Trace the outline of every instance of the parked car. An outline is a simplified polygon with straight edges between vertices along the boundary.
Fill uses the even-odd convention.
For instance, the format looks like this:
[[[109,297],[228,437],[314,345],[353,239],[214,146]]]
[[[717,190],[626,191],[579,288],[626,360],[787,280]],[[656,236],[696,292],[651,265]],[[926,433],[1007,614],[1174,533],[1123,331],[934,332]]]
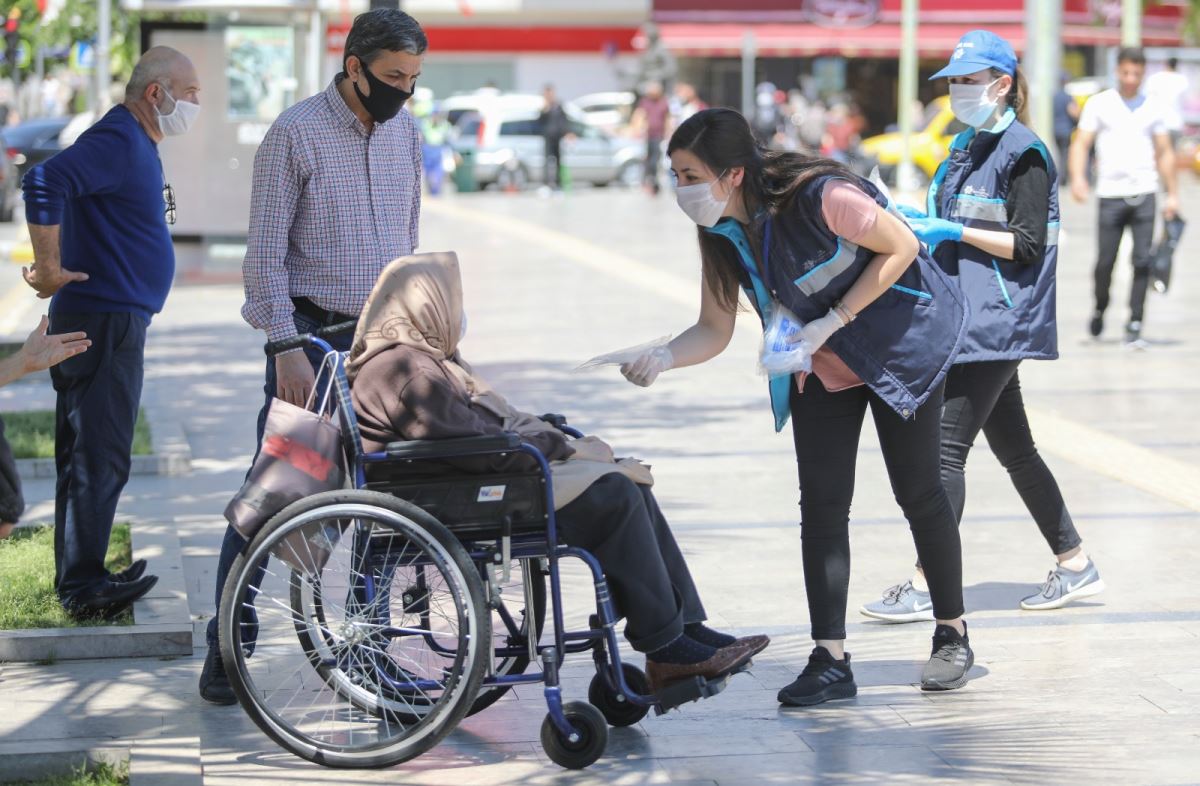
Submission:
[[[570,106],[582,113],[584,122],[599,129],[612,132],[628,125],[634,108],[635,94],[627,91],[594,93],[582,96],[570,102]]]
[[[13,220],[16,206],[21,199],[20,186],[20,180],[16,166],[8,155],[0,155],[0,222],[9,222]]]
[[[452,144],[458,154],[471,157],[475,179],[481,187],[494,184],[504,188],[520,189],[544,179],[544,142],[538,127],[538,117],[543,105],[542,97],[534,95],[500,95],[496,96],[463,96],[447,98],[440,107],[448,116],[457,120]],[[572,181],[603,185],[614,183],[631,186],[640,183],[644,144],[636,140],[620,138],[588,125],[579,111],[568,104],[565,108],[571,135],[562,142],[563,165]]]
[[[69,116],[32,119],[3,130],[0,134],[3,138],[3,146],[7,158],[13,161],[21,178],[29,168],[59,153],[64,146],[60,138],[63,131],[72,120]]]
[[[914,164],[926,181],[932,178],[941,162],[947,157],[950,143],[955,135],[966,129],[966,125],[955,118],[951,110],[948,96],[941,96],[930,102],[922,119],[918,122],[911,140],[911,152]],[[866,170],[870,170],[873,163],[879,165],[880,175],[885,182],[894,182],[894,174],[901,157],[903,141],[899,132],[890,132],[865,139],[860,143],[860,153],[866,161]]]

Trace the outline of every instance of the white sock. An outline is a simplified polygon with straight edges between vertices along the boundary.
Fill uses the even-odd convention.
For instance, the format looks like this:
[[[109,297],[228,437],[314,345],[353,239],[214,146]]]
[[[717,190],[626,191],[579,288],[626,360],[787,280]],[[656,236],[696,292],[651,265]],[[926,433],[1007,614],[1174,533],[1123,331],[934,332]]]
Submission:
[[[914,575],[911,581],[915,590],[924,593],[928,593],[929,589],[926,578],[923,571],[917,571]]]
[[[1079,572],[1085,569],[1090,559],[1085,552],[1082,552],[1067,560],[1059,562],[1059,565],[1073,572]]]

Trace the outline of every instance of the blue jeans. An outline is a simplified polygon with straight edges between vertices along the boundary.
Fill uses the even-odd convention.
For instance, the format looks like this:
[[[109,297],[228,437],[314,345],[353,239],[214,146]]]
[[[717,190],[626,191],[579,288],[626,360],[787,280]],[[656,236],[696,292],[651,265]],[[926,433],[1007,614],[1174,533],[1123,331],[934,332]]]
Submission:
[[[88,351],[67,360],[51,369],[51,378],[57,395],[56,422],[55,586],[62,605],[69,606],[99,589],[109,577],[104,564],[118,499],[129,477],[133,437],[142,387],[146,322],[138,313],[52,313],[48,332],[56,334],[85,330],[92,344]]]
[[[215,611],[207,626],[206,639],[210,650],[219,647],[219,618],[223,589],[233,562],[248,543],[232,526],[228,526],[225,533],[218,562],[215,590]],[[266,361],[264,393],[266,399],[257,419],[256,445],[261,446],[268,408],[276,393],[276,375],[274,358],[268,357]],[[323,326],[314,320],[298,313],[293,316],[295,327],[299,333],[310,333]],[[335,349],[341,351],[349,351],[353,338],[353,332],[348,332],[324,339]],[[311,347],[304,350],[316,374],[323,359],[323,352]],[[243,622],[256,624],[256,616],[252,607],[244,607],[243,612]],[[258,572],[253,582],[255,586],[260,585],[266,566],[265,560],[258,568]],[[255,460],[259,452],[256,446]]]

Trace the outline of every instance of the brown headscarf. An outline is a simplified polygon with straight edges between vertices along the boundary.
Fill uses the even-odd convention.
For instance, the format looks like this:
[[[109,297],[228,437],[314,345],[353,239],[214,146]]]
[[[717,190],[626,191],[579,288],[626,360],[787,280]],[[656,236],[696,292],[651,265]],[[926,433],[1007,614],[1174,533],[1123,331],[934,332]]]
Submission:
[[[346,368],[351,383],[367,361],[390,348],[401,345],[423,352],[437,360],[464,385],[474,405],[487,409],[503,420],[504,430],[523,434],[556,429],[537,417],[517,410],[474,373],[458,352],[463,320],[462,280],[457,255],[453,252],[436,252],[397,258],[384,269],[370,294],[360,317]],[[654,483],[648,467],[633,459],[622,459],[614,463],[580,460],[553,462],[552,471],[556,507],[561,508],[604,474],[619,472],[644,485]]]

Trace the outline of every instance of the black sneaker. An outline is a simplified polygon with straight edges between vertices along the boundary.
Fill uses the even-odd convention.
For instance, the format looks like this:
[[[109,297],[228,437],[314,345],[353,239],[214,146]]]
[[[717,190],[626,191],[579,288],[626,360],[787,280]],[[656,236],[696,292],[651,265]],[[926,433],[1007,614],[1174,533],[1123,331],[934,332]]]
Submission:
[[[1089,333],[1094,338],[1099,338],[1103,330],[1103,313],[1099,311],[1095,311],[1089,325]]]
[[[921,683],[922,690],[933,691],[951,690],[964,686],[967,681],[967,673],[974,663],[974,658],[967,635],[960,635],[952,626],[937,624],[933,638],[932,654],[923,671]],[[964,632],[967,627],[964,621]]]
[[[817,646],[811,653],[808,664],[795,681],[780,690],[777,697],[780,703],[787,706],[809,706],[819,704],[830,700],[850,698],[856,696],[857,690],[850,667],[850,653],[845,654],[844,660],[835,660],[824,647]]]
[[[199,682],[199,692],[202,698],[211,703],[219,705],[231,705],[237,703],[237,699],[232,689],[221,657],[217,648],[209,646]]]

